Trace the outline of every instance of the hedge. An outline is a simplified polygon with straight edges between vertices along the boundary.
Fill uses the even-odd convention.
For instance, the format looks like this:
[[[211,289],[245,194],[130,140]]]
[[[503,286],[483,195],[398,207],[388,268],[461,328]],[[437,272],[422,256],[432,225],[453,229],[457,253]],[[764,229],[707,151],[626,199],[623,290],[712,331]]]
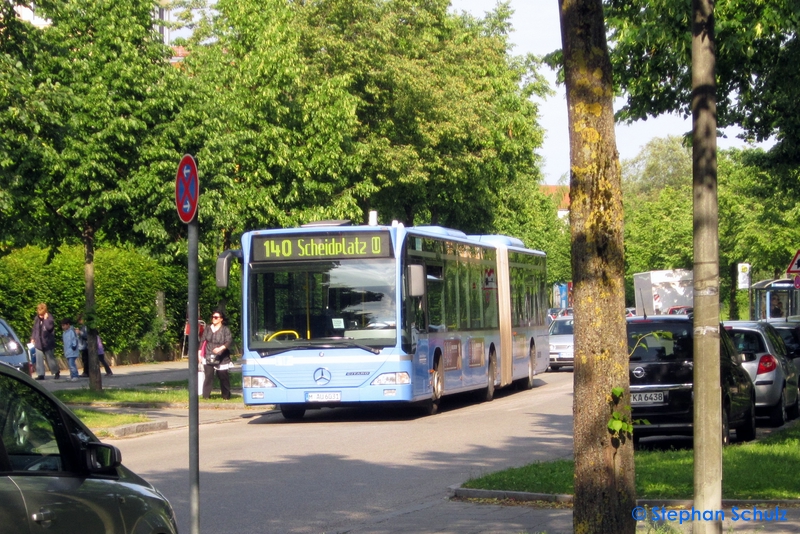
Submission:
[[[168,289],[165,280],[169,273],[167,269],[136,251],[117,248],[101,248],[96,251],[94,264],[95,274],[95,294],[98,330],[107,349],[113,353],[144,350],[151,352],[158,346],[167,346],[175,342],[175,336],[170,334],[169,322],[174,322],[173,314],[168,310],[166,319],[159,319],[156,307],[156,293]],[[8,321],[24,342],[29,338],[36,305],[44,301],[57,322],[66,317],[74,321],[85,308],[83,248],[79,246],[63,246],[50,259],[48,249],[27,246],[0,258],[0,315]],[[60,342],[60,328],[55,331]]]

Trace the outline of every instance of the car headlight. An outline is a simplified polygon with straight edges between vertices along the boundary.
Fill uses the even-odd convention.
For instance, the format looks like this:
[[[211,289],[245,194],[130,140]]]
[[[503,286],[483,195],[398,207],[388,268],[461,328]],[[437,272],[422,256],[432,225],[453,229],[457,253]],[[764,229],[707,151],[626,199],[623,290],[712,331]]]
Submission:
[[[394,373],[388,373],[382,374],[375,378],[371,383],[371,385],[389,385],[410,384],[410,375],[406,372],[398,372]]]
[[[267,388],[276,387],[274,383],[266,377],[260,376],[244,376],[243,379],[243,388]]]

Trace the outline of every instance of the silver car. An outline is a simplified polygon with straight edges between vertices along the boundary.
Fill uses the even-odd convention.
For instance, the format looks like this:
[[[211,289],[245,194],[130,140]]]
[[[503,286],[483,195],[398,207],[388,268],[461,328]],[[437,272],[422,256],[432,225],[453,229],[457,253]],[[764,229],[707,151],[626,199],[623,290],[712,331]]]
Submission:
[[[571,316],[565,316],[556,318],[550,325],[549,330],[549,337],[550,353],[549,366],[551,370],[556,371],[563,367],[574,367],[574,343],[573,328],[574,318]]]
[[[796,366],[789,357],[785,343],[777,331],[769,323],[752,321],[726,321],[722,324],[728,332],[737,350],[744,355],[743,367],[747,370],[756,388],[756,407],[759,414],[769,416],[771,426],[781,426],[789,419],[793,419],[800,415],[800,396],[798,392],[798,376]]]
[[[30,354],[27,349],[13,329],[4,319],[0,318],[0,361],[4,362],[29,375],[33,375],[33,368],[31,361]]]
[[[176,534],[177,526],[173,510],[166,498],[147,482],[121,465],[121,452],[112,445],[101,443],[70,410],[31,378],[4,363],[0,363],[0,524],[8,528],[13,524],[17,532],[46,532],[50,534],[83,533]]]

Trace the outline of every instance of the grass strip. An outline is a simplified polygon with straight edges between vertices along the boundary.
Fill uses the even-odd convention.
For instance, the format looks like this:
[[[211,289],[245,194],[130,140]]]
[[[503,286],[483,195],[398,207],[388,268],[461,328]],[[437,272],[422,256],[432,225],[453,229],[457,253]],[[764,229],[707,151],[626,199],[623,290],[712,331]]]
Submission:
[[[800,425],[795,424],[777,431],[760,441],[727,446],[723,450],[723,473],[722,490],[724,499],[763,499],[767,500],[800,499],[800,480],[793,467],[800,464]],[[638,498],[661,499],[691,499],[693,495],[693,450],[635,450],[636,488]],[[542,493],[573,494],[574,461],[561,459],[547,462],[537,462],[518,468],[513,468],[469,480],[462,486],[467,488]]]
[[[189,404],[188,389],[182,388],[106,388],[101,391],[93,391],[88,388],[81,389],[63,390],[53,392],[61,401],[67,404],[91,404],[95,403],[112,404],[129,404],[157,406],[167,404]],[[233,404],[242,403],[242,396],[233,393],[230,400],[223,400],[220,393],[212,393],[210,399],[199,398],[199,403],[228,403]]]
[[[87,409],[74,409],[73,411],[84,424],[94,431],[96,430],[112,428],[124,425],[146,422],[150,420],[145,414],[127,414],[111,413]]]

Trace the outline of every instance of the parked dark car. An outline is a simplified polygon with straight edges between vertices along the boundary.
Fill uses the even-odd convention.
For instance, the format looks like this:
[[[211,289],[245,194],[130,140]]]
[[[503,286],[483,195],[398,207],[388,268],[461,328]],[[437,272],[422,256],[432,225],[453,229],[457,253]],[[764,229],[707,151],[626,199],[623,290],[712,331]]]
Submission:
[[[627,319],[627,331],[630,360],[630,384],[632,415],[634,422],[634,439],[656,435],[693,435],[693,319],[687,315],[661,315],[648,317],[632,317]],[[726,332],[721,328],[720,341],[720,365],[722,396],[722,444],[728,444],[730,437],[730,429],[735,429],[738,441],[748,441],[754,439],[756,430],[755,409],[755,389],[752,381],[742,365],[741,356],[735,349]]]
[[[22,343],[19,337],[13,329],[4,319],[0,318],[0,361],[4,362],[29,375],[33,375],[33,372],[30,355],[26,345]]]
[[[735,348],[744,355],[743,367],[747,370],[755,385],[757,415],[769,416],[771,426],[779,427],[800,414],[800,394],[798,394],[798,375],[795,365],[789,357],[784,341],[774,327],[767,322],[745,321],[725,321],[724,325],[734,343]]]
[[[64,405],[34,380],[6,364],[0,362],[0,526],[0,531],[95,534],[176,534],[177,527],[173,510],[166,498],[147,482],[123,466],[119,449],[109,444],[101,443],[83,423]]]
[[[800,321],[786,319],[787,318],[773,319],[766,321],[775,328],[785,343],[790,359],[794,360],[800,358]],[[795,361],[795,365],[800,373],[797,361]]]

